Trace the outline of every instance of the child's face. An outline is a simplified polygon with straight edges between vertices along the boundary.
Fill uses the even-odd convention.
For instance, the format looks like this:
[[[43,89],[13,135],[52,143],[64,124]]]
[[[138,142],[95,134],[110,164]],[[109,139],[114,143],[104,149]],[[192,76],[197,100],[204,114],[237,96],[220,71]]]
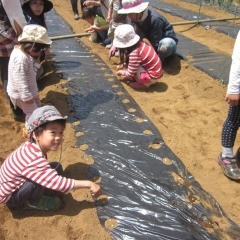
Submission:
[[[33,59],[37,59],[40,58],[42,51],[43,50],[38,51],[38,52],[31,50],[30,52],[29,50],[29,54]]]
[[[40,146],[43,153],[44,154],[51,150],[56,152],[63,141],[63,136],[64,128],[59,123],[55,122],[51,122],[47,124],[43,132],[38,136],[36,138]]]
[[[92,18],[88,18],[84,19],[90,24],[93,25],[94,23],[94,17],[90,17]]]
[[[30,0],[29,4],[31,9],[36,16],[40,16],[38,15],[42,14],[44,8],[44,4],[43,0]]]

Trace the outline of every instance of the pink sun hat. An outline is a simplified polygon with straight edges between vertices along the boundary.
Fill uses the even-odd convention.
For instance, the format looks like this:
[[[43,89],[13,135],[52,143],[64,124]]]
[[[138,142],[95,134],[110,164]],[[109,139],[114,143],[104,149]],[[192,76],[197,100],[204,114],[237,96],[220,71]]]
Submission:
[[[122,4],[123,8],[118,11],[118,14],[122,14],[137,13],[143,12],[148,6],[149,2],[142,2],[142,0],[122,0]]]

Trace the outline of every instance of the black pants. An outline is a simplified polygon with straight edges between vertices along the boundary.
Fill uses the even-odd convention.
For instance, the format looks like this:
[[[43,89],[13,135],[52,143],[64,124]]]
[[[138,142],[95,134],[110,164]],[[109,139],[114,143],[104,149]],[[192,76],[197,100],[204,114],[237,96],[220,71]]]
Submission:
[[[27,200],[32,201],[36,201],[42,196],[45,189],[46,188],[32,181],[27,179],[25,182],[19,189],[12,193],[12,195],[10,199],[6,204],[7,206],[12,207],[18,207],[25,203]],[[59,175],[62,175],[63,173],[63,169],[61,164],[57,162],[51,162],[50,164],[51,168],[55,168]]]
[[[238,129],[239,129],[240,123],[240,104],[236,105],[238,106],[233,106],[229,105],[229,109],[227,118],[223,125],[222,132],[222,146],[226,148],[230,148],[234,147],[234,145]]]

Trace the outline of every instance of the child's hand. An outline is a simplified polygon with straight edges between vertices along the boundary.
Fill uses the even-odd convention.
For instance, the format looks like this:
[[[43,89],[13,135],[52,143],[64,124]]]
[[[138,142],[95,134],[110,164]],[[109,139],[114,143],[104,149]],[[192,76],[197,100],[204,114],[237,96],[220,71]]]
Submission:
[[[34,99],[33,98],[30,100],[24,102],[27,104],[33,104],[34,103]]]
[[[114,56],[114,55],[117,50],[118,49],[114,46],[113,45],[109,51],[109,57]]]
[[[88,0],[84,2],[83,5],[88,6],[89,6],[93,5],[92,1],[88,1]]]
[[[239,103],[240,98],[240,94],[226,94],[225,101],[229,103],[228,104],[232,105],[233,106],[237,106]]]
[[[117,70],[122,70],[124,66],[122,65],[124,64],[119,64],[121,65],[117,65],[116,70],[119,71]]]
[[[89,191],[90,189],[91,194],[93,197],[97,197],[101,195],[102,195],[102,191],[99,185],[96,184],[92,182]]]
[[[122,74],[122,70],[119,70],[115,73],[119,76],[123,75]]]

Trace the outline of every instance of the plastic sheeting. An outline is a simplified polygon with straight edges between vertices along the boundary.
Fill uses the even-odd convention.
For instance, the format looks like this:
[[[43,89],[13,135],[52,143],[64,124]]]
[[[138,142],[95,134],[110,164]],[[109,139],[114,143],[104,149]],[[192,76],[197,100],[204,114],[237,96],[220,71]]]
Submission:
[[[205,72],[212,77],[221,81],[225,84],[228,84],[229,74],[231,62],[231,57],[225,54],[217,53],[213,52],[206,46],[185,37],[183,35],[177,34],[179,40],[177,52],[187,61],[192,65],[197,68]],[[150,0],[150,5],[155,8],[167,13],[180,17],[188,21],[197,21],[198,13],[184,9],[180,7],[156,0]],[[205,22],[200,24],[205,27],[209,25],[216,31],[227,35],[235,39],[239,31],[239,26],[225,21],[217,22]],[[201,13],[199,17],[200,20],[213,19],[212,17],[205,15]],[[191,60],[187,60],[187,56]]]
[[[164,142],[159,132],[132,98],[125,90],[102,60],[96,55],[89,53],[88,48],[74,39],[64,39],[53,42],[52,47],[57,69],[62,71],[62,77],[68,79],[64,85],[68,89],[69,119],[76,133],[80,132],[82,136],[76,137],[76,147],[85,148],[85,153],[94,159],[94,164],[89,167],[88,179],[99,179],[106,199],[95,201],[100,221],[106,226],[114,239],[201,239],[223,239],[227,237],[231,239],[237,239],[240,235],[240,229],[225,213],[212,196],[203,190],[199,184],[187,170],[181,161]],[[48,26],[51,36],[70,34],[69,26],[58,15],[51,11],[47,16]]]

